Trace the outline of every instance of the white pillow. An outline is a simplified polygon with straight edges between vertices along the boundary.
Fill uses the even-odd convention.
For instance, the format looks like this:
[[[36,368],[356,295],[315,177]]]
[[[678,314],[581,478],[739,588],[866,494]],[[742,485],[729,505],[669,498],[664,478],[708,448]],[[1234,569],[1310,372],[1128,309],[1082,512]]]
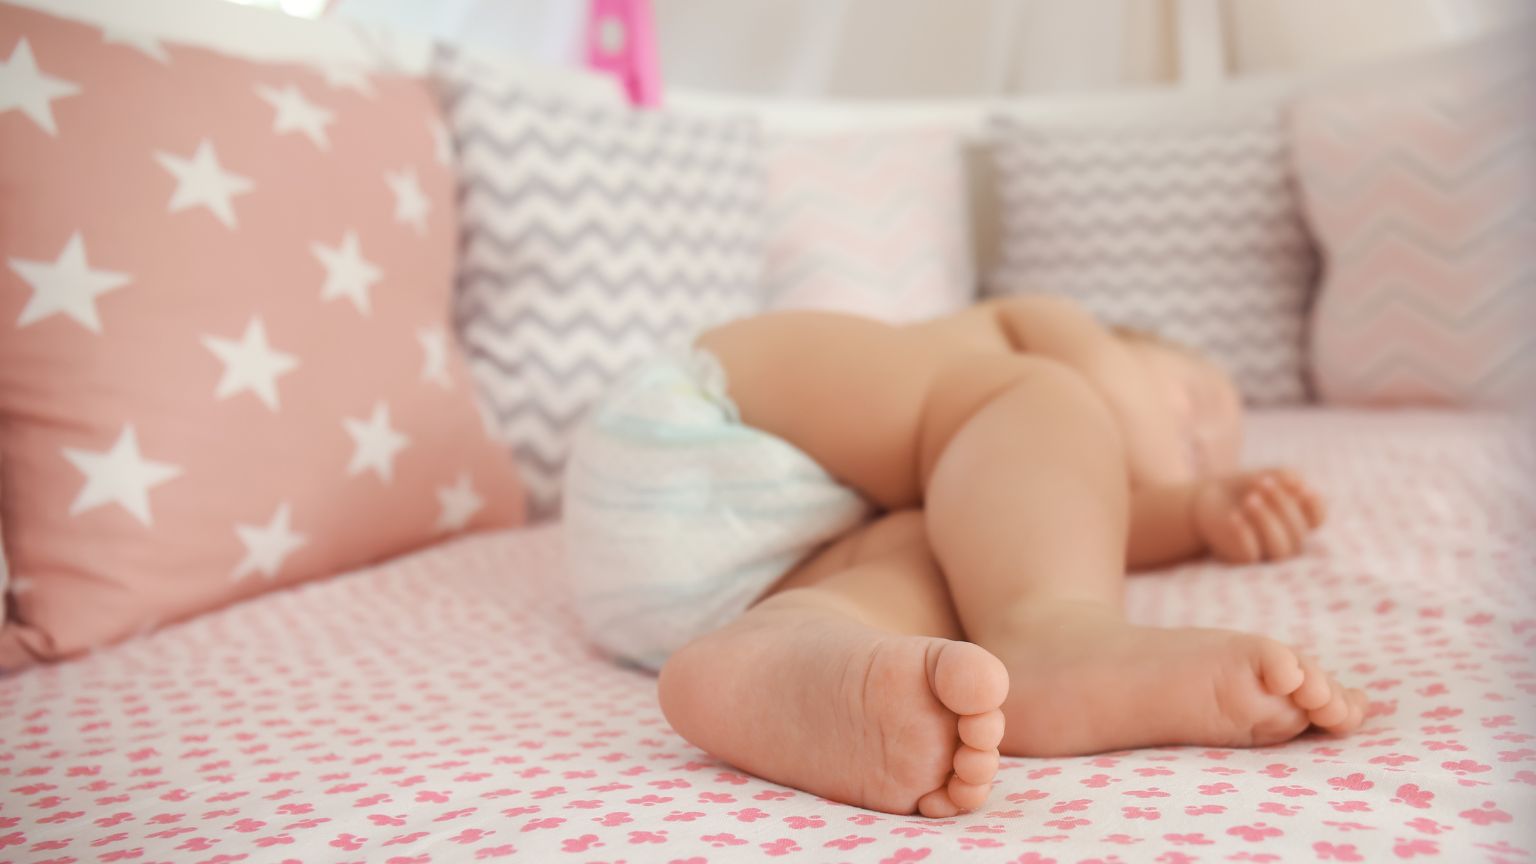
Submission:
[[[898,324],[947,314],[974,302],[976,290],[961,142],[955,133],[939,129],[887,129],[812,136],[777,135],[770,146],[767,167],[767,227],[765,277],[770,309],[818,309],[859,314]]]

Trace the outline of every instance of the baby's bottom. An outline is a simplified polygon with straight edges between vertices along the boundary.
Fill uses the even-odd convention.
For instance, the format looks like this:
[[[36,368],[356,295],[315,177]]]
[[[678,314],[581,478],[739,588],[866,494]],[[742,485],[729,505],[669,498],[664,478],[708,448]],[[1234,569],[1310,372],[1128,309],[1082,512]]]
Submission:
[[[1355,729],[1363,719],[1364,696],[1344,689],[1310,660],[1264,637],[1219,630],[1143,628],[1126,623],[1120,606],[1128,509],[1123,452],[1112,418],[1076,375],[1026,358],[979,358],[936,382],[924,428],[935,431],[939,455],[927,479],[924,509],[888,515],[847,536],[789,575],[771,594],[733,623],[688,645],[669,660],[659,680],[662,706],[672,726],[693,743],[749,772],[832,799],[888,812],[944,816],[981,806],[996,770],[999,753],[1027,756],[1071,755],[1154,745],[1253,746],[1288,740],[1313,724],[1337,733]]]

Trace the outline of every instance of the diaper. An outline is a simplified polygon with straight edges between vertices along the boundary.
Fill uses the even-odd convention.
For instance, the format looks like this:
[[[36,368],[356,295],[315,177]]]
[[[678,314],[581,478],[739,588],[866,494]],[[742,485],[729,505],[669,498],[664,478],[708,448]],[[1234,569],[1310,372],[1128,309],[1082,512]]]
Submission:
[[[813,459],[781,438],[743,424],[727,392],[724,370],[714,356],[696,348],[692,353],[653,359],[626,376],[594,407],[577,432],[565,476],[563,530],[576,610],[593,642],[616,657],[654,670],[691,639],[729,622],[812,551],[868,518],[871,509],[857,492],[833,479]]]

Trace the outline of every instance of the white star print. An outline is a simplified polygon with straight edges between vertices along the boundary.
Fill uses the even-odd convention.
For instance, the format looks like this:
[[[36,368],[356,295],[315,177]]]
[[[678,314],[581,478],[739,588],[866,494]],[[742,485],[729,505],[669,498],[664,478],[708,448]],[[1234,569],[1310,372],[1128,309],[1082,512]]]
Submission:
[[[102,27],[103,42],[109,44],[119,44],[128,46],[153,59],[163,64],[169,64],[170,60],[159,40],[147,33],[116,29],[111,27]]]
[[[38,69],[28,39],[20,38],[7,61],[0,63],[0,116],[18,108],[50,136],[56,136],[58,131],[51,109],[51,103],[56,100],[79,93],[81,88],[75,83],[41,73]]]
[[[24,327],[61,312],[72,318],[93,333],[101,333],[101,326],[95,302],[96,298],[131,281],[128,274],[104,270],[92,270],[88,264],[82,235],[78,231],[69,238],[57,259],[52,263],[11,258],[8,266],[33,288],[33,295],[18,317],[16,327]]]
[[[154,153],[156,161],[176,178],[177,185],[170,202],[168,212],[175,213],[188,208],[199,206],[205,207],[229,228],[236,227],[236,219],[232,205],[232,197],[250,192],[254,185],[248,178],[224,170],[219,163],[211,140],[203,139],[190,159],[163,152]]]
[[[268,579],[275,577],[282,567],[284,561],[295,551],[307,543],[307,537],[292,530],[290,522],[290,505],[283,501],[267,526],[255,526],[237,523],[233,528],[246,548],[246,554],[232,573],[231,579],[237,581],[254,572],[259,572]]]
[[[448,388],[452,388],[452,381],[448,369],[448,336],[443,327],[421,328],[416,335],[424,353],[424,361],[421,376],[423,380]]]
[[[410,224],[414,226],[418,234],[424,233],[426,228],[426,220],[430,207],[430,203],[422,191],[413,168],[408,166],[397,173],[387,171],[385,179],[395,196],[395,221]]]
[[[302,92],[295,85],[289,85],[281,90],[259,84],[255,89],[259,97],[276,108],[273,133],[280,134],[296,131],[302,133],[321,150],[329,150],[329,143],[325,127],[335,119],[333,113],[307,100]]]
[[[350,299],[359,312],[365,316],[370,315],[371,307],[369,288],[383,276],[379,269],[362,257],[358,239],[355,232],[348,230],[344,235],[340,244],[335,249],[319,243],[312,244],[312,252],[320,261],[326,272],[326,279],[321,294],[321,300],[327,300],[342,297]]]
[[[279,411],[279,397],[277,389],[277,378],[297,368],[300,364],[296,357],[273,349],[268,342],[263,323],[259,317],[252,317],[239,341],[204,335],[202,343],[224,363],[224,372],[215,392],[215,397],[221,400],[245,391],[253,392],[271,411]]]
[[[119,504],[148,528],[152,523],[148,493],[152,489],[182,474],[180,466],[145,459],[140,452],[134,427],[130,424],[125,426],[113,446],[106,452],[94,452],[62,447],[62,455],[86,476],[86,481],[70,508],[70,515],[77,515],[110,503]]]
[[[442,532],[457,532],[463,530],[473,516],[483,508],[484,501],[473,489],[469,474],[460,474],[455,485],[439,487],[437,493],[441,508],[440,515],[435,529]]]
[[[431,118],[429,122],[429,130],[433,140],[434,148],[434,157],[438,163],[446,166],[451,163],[453,152],[452,142],[448,131],[444,124],[435,118]]]
[[[353,438],[355,450],[348,468],[348,476],[354,476],[366,470],[372,469],[386,484],[392,481],[393,463],[396,455],[408,445],[410,439],[391,427],[388,406],[381,400],[375,406],[371,417],[366,421],[344,418],[343,422],[347,432]]]
[[[326,64],[318,67],[328,85],[336,89],[352,90],[370,98],[374,96],[375,92],[368,74],[365,70],[358,66],[338,64]]]

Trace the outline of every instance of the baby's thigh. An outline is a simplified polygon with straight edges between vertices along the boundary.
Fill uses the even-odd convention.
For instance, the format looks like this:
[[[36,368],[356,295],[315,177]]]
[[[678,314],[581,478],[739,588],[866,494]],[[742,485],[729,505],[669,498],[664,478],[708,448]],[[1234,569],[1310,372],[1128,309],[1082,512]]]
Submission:
[[[1027,385],[1039,410],[1019,422],[1037,424],[1051,422],[1063,406],[1086,406],[1102,416],[1106,422],[1113,422],[1106,406],[1084,377],[1075,370],[1048,358],[1023,354],[976,354],[953,358],[933,377],[930,390],[925,399],[919,434],[920,450],[917,461],[924,488],[938,461],[956,434],[993,400],[1015,387]],[[1017,454],[1017,446],[1009,451]]]
[[[916,546],[927,547],[926,530],[921,510],[905,510],[875,516],[815,551],[783,577],[768,593],[814,585],[834,573],[891,553]]]
[[[729,391],[746,424],[785,439],[811,457],[837,480],[854,488],[882,509],[897,510],[915,505],[921,500],[916,458],[923,405],[928,383],[941,364],[931,348],[908,332],[876,322],[844,316],[807,314],[762,319],[732,330],[723,330],[702,345],[720,356],[727,369]]]
[[[812,591],[824,602],[836,603],[871,626],[900,633],[958,639],[964,635],[955,616],[947,582],[928,544],[924,512],[914,509],[885,514],[859,526],[809,557],[766,593],[764,599],[790,591]]]

